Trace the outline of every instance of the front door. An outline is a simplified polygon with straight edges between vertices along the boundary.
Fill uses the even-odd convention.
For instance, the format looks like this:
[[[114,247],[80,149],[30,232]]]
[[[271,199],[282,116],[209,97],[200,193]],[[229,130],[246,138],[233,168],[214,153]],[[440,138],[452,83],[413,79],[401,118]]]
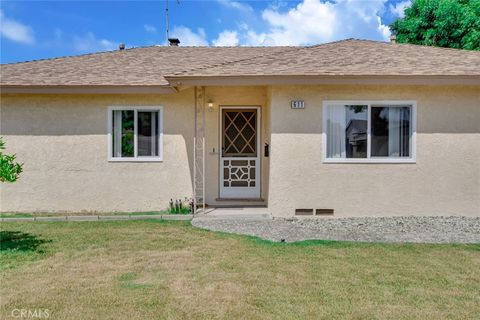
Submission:
[[[221,110],[221,143],[222,145],[220,159],[220,198],[260,198],[260,160],[259,139],[260,109],[257,107],[223,107]]]

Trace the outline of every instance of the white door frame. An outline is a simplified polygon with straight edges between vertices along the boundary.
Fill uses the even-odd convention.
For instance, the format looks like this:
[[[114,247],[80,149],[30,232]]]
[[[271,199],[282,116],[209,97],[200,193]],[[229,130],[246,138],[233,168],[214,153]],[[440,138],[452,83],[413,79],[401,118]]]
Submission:
[[[222,198],[255,199],[259,199],[261,196],[261,138],[262,131],[261,126],[261,106],[240,106],[220,106],[219,144],[219,197]],[[256,110],[257,119],[256,120],[256,147],[257,153],[256,157],[223,157],[223,120],[224,122],[223,111],[226,109],[232,109],[245,110],[252,109]],[[255,161],[255,187],[225,187],[223,179],[224,175],[224,160],[229,160],[234,158],[240,160],[251,160]]]

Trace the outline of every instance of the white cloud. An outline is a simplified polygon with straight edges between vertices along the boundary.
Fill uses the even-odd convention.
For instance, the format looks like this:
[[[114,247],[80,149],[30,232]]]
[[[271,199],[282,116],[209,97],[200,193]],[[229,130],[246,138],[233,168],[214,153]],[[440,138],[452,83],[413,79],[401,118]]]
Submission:
[[[238,27],[239,32],[238,37],[242,45],[305,45],[321,43],[353,37],[380,40],[388,40],[390,33],[389,27],[383,24],[380,15],[385,8],[386,0],[370,0],[366,1],[352,0],[334,0],[330,1],[316,0],[304,0],[296,6],[285,11],[283,6],[269,7],[262,12],[262,17],[266,24],[265,31],[259,32],[242,23]]]
[[[188,28],[183,26],[177,26],[179,27],[174,27],[170,34],[171,37],[178,38],[180,41],[180,45],[189,46],[208,46],[208,43],[204,29],[200,28],[195,32]]]
[[[267,34],[266,45],[296,45],[314,42],[318,42],[327,41],[333,38],[335,23],[337,19],[336,15],[335,4],[328,2],[323,3],[318,0],[305,0],[284,14],[274,9],[266,9],[262,14],[263,19],[269,24],[270,30]]]
[[[11,18],[5,16],[3,12],[0,9],[0,32],[1,36],[6,38],[12,41],[25,44],[31,44],[35,43],[34,34],[32,28],[22,23]]]
[[[391,32],[390,28],[386,25],[382,24],[381,19],[380,17],[377,17],[378,23],[378,29],[381,34],[382,34],[383,38],[383,40],[390,40]]]
[[[234,9],[246,12],[253,12],[253,8],[249,5],[246,3],[242,3],[238,1],[222,0],[217,0],[217,2],[225,7]]]
[[[222,32],[221,32],[218,37],[217,39],[213,40],[213,45],[216,46],[237,46],[239,45],[238,32],[236,31],[232,31],[226,30]]]
[[[395,4],[396,5],[390,4],[389,6],[391,13],[400,18],[402,18],[405,16],[404,11],[406,8],[411,6],[411,2],[410,0],[406,0]]]
[[[244,41],[245,45],[252,46],[261,46],[266,45],[267,35],[266,33],[256,33],[256,32],[252,30],[248,30],[245,35],[245,39]]]
[[[95,35],[91,32],[89,32],[84,36],[74,36],[73,41],[73,46],[76,51],[82,52],[86,52],[105,51],[114,50],[117,48],[117,44],[109,40],[103,39],[97,39]]]
[[[151,25],[145,24],[144,27],[145,31],[149,33],[156,33],[157,31],[156,27]]]

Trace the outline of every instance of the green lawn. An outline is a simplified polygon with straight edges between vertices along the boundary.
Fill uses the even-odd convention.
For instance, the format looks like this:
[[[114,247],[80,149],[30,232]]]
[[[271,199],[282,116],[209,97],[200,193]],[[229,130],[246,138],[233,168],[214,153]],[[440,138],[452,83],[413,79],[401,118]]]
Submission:
[[[49,309],[50,319],[238,319],[447,319],[476,319],[480,313],[480,245],[369,244],[313,241],[291,244],[267,242],[253,238],[216,233],[193,228],[188,222],[154,221],[121,221],[117,222],[88,222],[2,223],[2,243],[0,253],[1,319],[9,319],[13,309]]]

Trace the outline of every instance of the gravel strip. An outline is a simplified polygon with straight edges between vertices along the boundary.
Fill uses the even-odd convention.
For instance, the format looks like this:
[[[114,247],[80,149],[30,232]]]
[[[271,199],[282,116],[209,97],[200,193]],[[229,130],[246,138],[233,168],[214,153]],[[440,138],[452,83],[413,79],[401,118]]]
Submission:
[[[193,219],[192,225],[209,230],[256,236],[267,240],[292,242],[312,239],[367,242],[394,242],[433,243],[480,243],[480,217],[471,217],[451,216],[447,217],[439,216],[421,217],[388,217],[336,218],[302,219],[287,220],[281,219],[251,221],[243,219],[219,219],[197,218]]]

